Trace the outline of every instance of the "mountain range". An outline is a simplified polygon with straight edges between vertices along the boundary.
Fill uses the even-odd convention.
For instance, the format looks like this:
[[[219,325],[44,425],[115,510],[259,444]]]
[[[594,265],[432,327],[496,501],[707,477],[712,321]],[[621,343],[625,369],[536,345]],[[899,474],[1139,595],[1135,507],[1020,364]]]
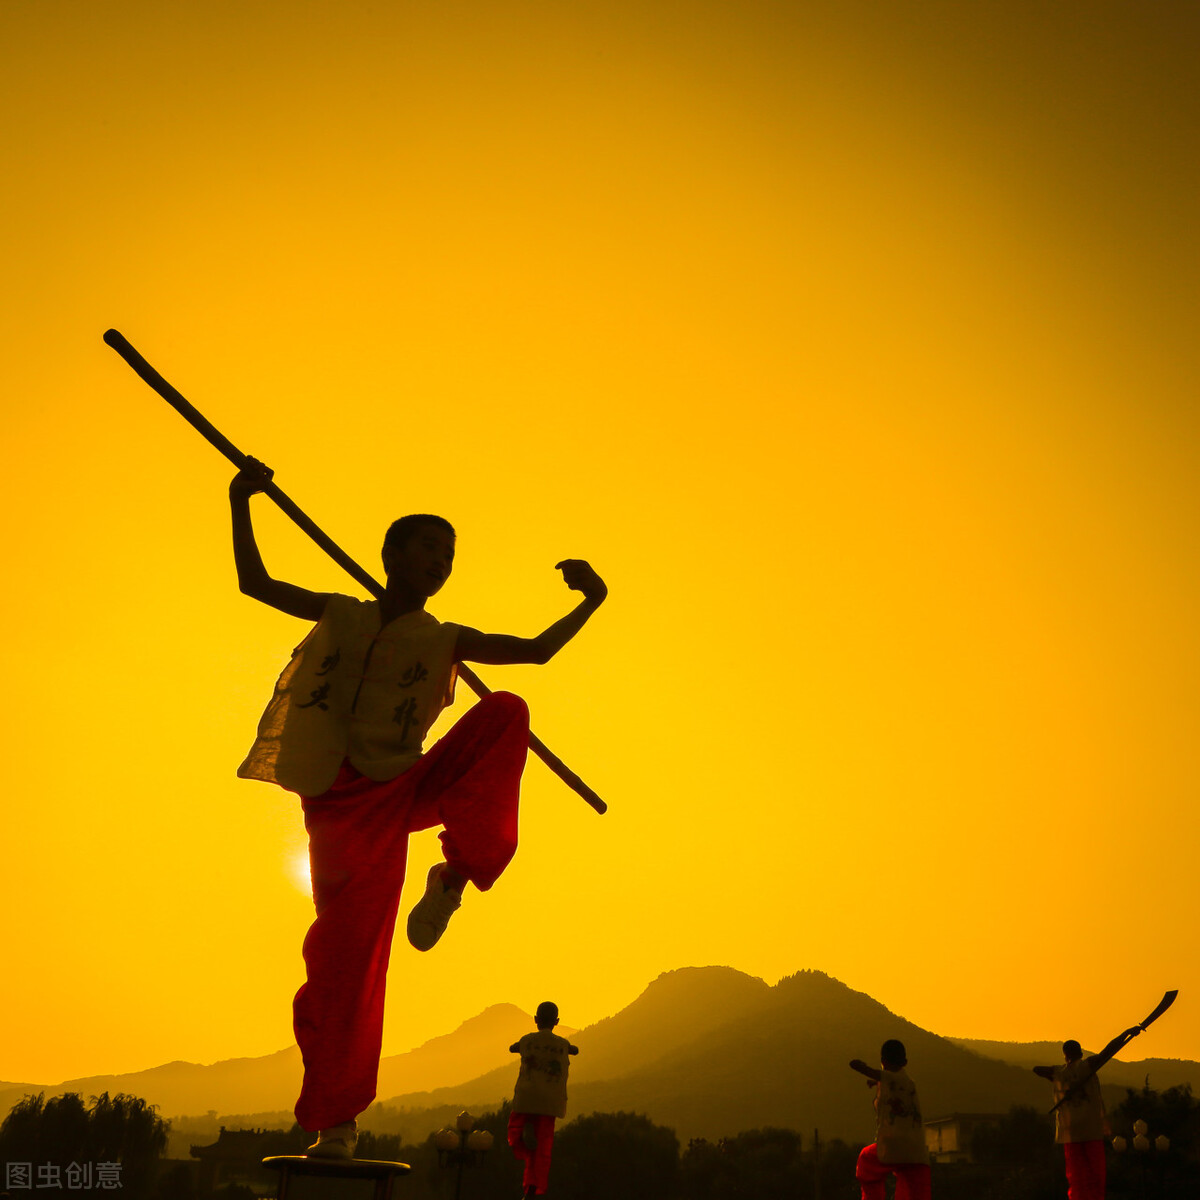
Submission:
[[[882,1004],[818,971],[800,971],[773,986],[729,967],[672,970],[653,981],[637,999],[613,1016],[576,1031],[559,1028],[581,1048],[571,1065],[569,1113],[634,1110],[674,1129],[683,1143],[693,1137],[715,1138],[758,1127],[779,1126],[855,1141],[869,1140],[873,1129],[871,1097],[864,1080],[846,1068],[851,1057],[875,1063],[882,1040],[896,1036],[905,1043],[926,1120],[956,1112],[1003,1113],[1016,1103],[1049,1109],[1049,1088],[1028,1067],[1061,1060],[1057,1043],[1005,1043],[940,1037],[892,1014]],[[517,1065],[507,1046],[534,1027],[531,1017],[512,1004],[495,1004],[447,1034],[381,1062],[377,1103],[359,1120],[364,1127],[418,1141],[464,1107],[481,1113],[511,1096]],[[54,1086],[0,1082],[0,1113],[30,1092],[133,1093],[158,1106],[160,1114],[201,1136],[208,1126],[288,1127],[301,1076],[300,1054],[295,1046],[265,1057],[228,1060],[208,1066],[177,1062],[132,1074],[69,1080]],[[1200,1063],[1184,1060],[1112,1061],[1102,1074],[1111,1103],[1125,1087],[1190,1085],[1200,1091]]]

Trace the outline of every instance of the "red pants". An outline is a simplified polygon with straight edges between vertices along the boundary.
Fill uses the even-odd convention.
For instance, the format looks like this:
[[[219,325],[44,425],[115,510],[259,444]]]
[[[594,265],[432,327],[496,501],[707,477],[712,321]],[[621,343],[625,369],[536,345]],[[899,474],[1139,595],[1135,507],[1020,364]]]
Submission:
[[[1104,1200],[1106,1192],[1106,1163],[1103,1140],[1094,1140],[1085,1142],[1067,1142],[1063,1144],[1064,1148],[1069,1200]]]
[[[862,1200],[885,1200],[886,1190],[885,1180],[888,1174],[896,1175],[895,1200],[931,1200],[931,1171],[927,1164],[910,1163],[892,1164],[882,1163],[878,1160],[876,1143],[864,1148],[857,1161],[856,1177],[860,1184]]]
[[[506,1136],[516,1158],[526,1160],[522,1182],[527,1194],[531,1186],[537,1195],[544,1194],[547,1189],[554,1133],[555,1117],[546,1115],[511,1112]],[[536,1135],[536,1148],[531,1152],[524,1143],[523,1132],[528,1122],[534,1128]]]
[[[481,890],[489,889],[516,852],[519,781],[528,748],[528,711],[522,699],[501,691],[486,696],[413,766],[396,778],[382,783],[366,779],[345,761],[332,787],[320,797],[303,798],[316,914],[303,946],[308,978],[294,999],[294,1031],[304,1060],[304,1084],[294,1112],[300,1125],[311,1132],[350,1120],[365,1109],[375,1097],[382,1035],[386,974],[405,871],[408,834],[442,824],[441,842],[447,864]]]

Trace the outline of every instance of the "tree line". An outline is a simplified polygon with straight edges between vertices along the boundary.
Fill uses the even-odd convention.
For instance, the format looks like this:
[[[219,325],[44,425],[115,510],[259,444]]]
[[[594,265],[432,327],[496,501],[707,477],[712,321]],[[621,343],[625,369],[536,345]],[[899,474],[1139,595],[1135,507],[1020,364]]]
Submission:
[[[859,1200],[854,1168],[859,1147],[779,1128],[756,1129],[714,1141],[696,1138],[681,1146],[674,1132],[637,1113],[616,1112],[579,1117],[562,1126],[555,1135],[551,1181],[552,1200],[796,1200]],[[78,1094],[26,1097],[0,1125],[0,1163],[55,1164],[64,1172],[70,1163],[120,1162],[120,1200],[199,1200],[192,1165],[163,1163],[169,1125],[143,1100],[125,1095],[94,1097],[88,1106]],[[1112,1130],[1132,1142],[1134,1121],[1146,1121],[1152,1149],[1109,1154],[1109,1200],[1194,1200],[1200,1193],[1200,1104],[1188,1088],[1130,1090],[1111,1117]],[[933,1165],[933,1193],[940,1200],[1063,1200],[1066,1194],[1061,1149],[1054,1145],[1053,1119],[1039,1109],[1015,1108],[1003,1118],[974,1130],[970,1163]],[[400,1137],[363,1131],[358,1144],[358,1157],[406,1161],[414,1169],[396,1188],[403,1200],[443,1200],[454,1195],[457,1168],[441,1166],[431,1136],[420,1144],[403,1144]],[[493,1149],[462,1172],[461,1200],[490,1200],[520,1195],[521,1166],[507,1150],[506,1131],[510,1108],[507,1103],[476,1122],[493,1134]],[[303,1153],[312,1136],[297,1127],[271,1135],[269,1154]],[[251,1200],[251,1190],[233,1183],[210,1193],[221,1200]],[[77,1195],[80,1189],[33,1187],[30,1193],[50,1200]],[[1160,1134],[1170,1140],[1169,1149],[1152,1148]]]

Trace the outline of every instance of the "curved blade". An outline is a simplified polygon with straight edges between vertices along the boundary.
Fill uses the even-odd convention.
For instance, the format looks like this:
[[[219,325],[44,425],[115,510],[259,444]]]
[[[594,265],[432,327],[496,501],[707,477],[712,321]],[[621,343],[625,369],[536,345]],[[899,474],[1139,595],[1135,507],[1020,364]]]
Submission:
[[[1140,1028],[1144,1030],[1170,1007],[1178,996],[1178,989],[1167,991],[1161,1001],[1149,1016],[1141,1023]]]

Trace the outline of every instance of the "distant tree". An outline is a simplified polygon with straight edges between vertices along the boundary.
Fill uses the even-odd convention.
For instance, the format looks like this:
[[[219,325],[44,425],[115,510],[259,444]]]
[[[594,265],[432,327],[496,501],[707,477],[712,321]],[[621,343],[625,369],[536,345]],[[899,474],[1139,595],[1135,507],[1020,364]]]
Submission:
[[[153,1194],[155,1200],[195,1200],[196,1194],[192,1164],[177,1162],[157,1178]]]
[[[120,1161],[122,1165],[122,1190],[127,1197],[141,1197],[147,1195],[155,1172],[155,1163],[164,1153],[168,1139],[169,1124],[158,1117],[155,1108],[141,1098],[120,1094],[110,1099],[107,1092],[91,1101],[89,1150],[95,1161]]]
[[[703,1138],[690,1141],[680,1160],[679,1196],[684,1200],[809,1200],[819,1194],[822,1200],[859,1200],[861,1190],[854,1176],[858,1151],[837,1138],[803,1149],[801,1134],[789,1129],[764,1128],[711,1142]]]
[[[1131,1137],[1133,1122],[1140,1119],[1146,1121],[1153,1137],[1160,1133],[1167,1136],[1184,1157],[1200,1161],[1200,1102],[1193,1095],[1189,1084],[1159,1092],[1147,1086],[1140,1090],[1128,1089],[1125,1097],[1114,1113],[1112,1119],[1113,1132]]]
[[[361,1158],[385,1161],[408,1161],[401,1156],[402,1140],[399,1136],[390,1134],[375,1134],[369,1131],[360,1130],[355,1154]],[[305,1135],[311,1140],[312,1135]]]
[[[272,1130],[267,1132],[263,1140],[262,1151],[264,1157],[274,1156],[301,1155],[305,1154],[307,1148],[314,1140],[313,1134],[305,1130],[297,1123],[293,1123],[289,1130]],[[361,1155],[366,1158],[371,1155]]]
[[[690,1140],[680,1159],[679,1176],[679,1195],[686,1200],[716,1200],[720,1197],[732,1194],[736,1184],[736,1166],[723,1151],[724,1139],[715,1143],[705,1138],[696,1138]]]
[[[407,1163],[412,1170],[395,1189],[398,1197],[403,1192],[404,1200],[437,1200],[445,1194],[442,1188],[443,1181],[437,1170],[436,1150],[432,1142],[432,1135],[420,1146],[407,1143],[398,1135],[360,1131],[356,1153],[359,1157]],[[469,1200],[476,1194],[464,1187],[463,1200]]]
[[[1062,1200],[1066,1193],[1063,1152],[1055,1142],[1055,1119],[1042,1110],[1028,1106],[1015,1106],[996,1122],[978,1125],[971,1136],[970,1153],[977,1167],[956,1169],[954,1164],[935,1166],[934,1188],[949,1200],[1002,1200]]]
[[[679,1163],[679,1142],[673,1130],[653,1124],[645,1115],[619,1112],[594,1114],[571,1121],[555,1134],[550,1188],[557,1200],[610,1200],[614,1196],[626,1200],[666,1200],[675,1195]]]
[[[1130,1089],[1111,1117],[1113,1133],[1126,1139],[1127,1151],[1110,1155],[1110,1197],[1148,1195],[1164,1200],[1193,1200],[1200,1195],[1200,1101],[1193,1097],[1189,1085],[1158,1092],[1147,1086],[1140,1090]],[[1133,1123],[1138,1120],[1145,1120],[1152,1147],[1145,1151],[1135,1150]],[[1160,1136],[1168,1137],[1170,1145],[1165,1152],[1152,1144]]]
[[[690,1200],[795,1200],[812,1194],[812,1163],[804,1160],[800,1135],[789,1129],[766,1128],[746,1131],[712,1144],[702,1139],[690,1142],[680,1161],[680,1194]]]
[[[56,1167],[64,1179],[62,1190],[51,1187],[36,1189],[46,1200],[78,1190],[65,1184],[67,1168],[93,1166],[102,1162],[120,1162],[121,1195],[127,1200],[142,1200],[149,1195],[156,1162],[166,1149],[168,1126],[143,1099],[127,1095],[93,1097],[90,1108],[85,1106],[81,1096],[72,1092],[46,1100],[44,1093],[23,1098],[11,1111],[0,1127],[0,1159],[6,1162],[30,1162],[36,1172],[39,1165]]]
[[[258,1195],[249,1186],[234,1182],[230,1182],[217,1189],[212,1194],[213,1200],[259,1200]]]
[[[1057,1169],[1060,1153],[1055,1150],[1055,1119],[1043,1111],[1029,1106],[1015,1106],[1001,1120],[982,1124],[976,1127],[971,1137],[970,1146],[971,1157],[978,1163],[1014,1168],[1037,1169]]]
[[[810,1150],[805,1157],[811,1162],[815,1162],[814,1175],[820,1177],[820,1200],[859,1200],[861,1190],[854,1174],[860,1148],[853,1147],[837,1138],[821,1143],[818,1151]]]

